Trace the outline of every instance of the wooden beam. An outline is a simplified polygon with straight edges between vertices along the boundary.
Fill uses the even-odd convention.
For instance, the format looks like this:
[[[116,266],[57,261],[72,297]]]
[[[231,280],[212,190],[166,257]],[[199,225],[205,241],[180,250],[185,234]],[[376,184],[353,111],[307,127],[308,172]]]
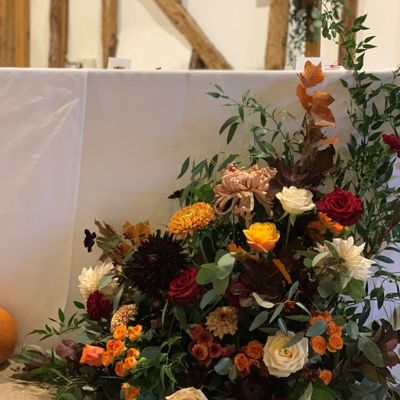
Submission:
[[[191,59],[190,57],[189,65],[189,69],[207,69],[207,67],[205,63],[202,60],[198,53],[194,50],[192,50]],[[175,0],[181,5],[182,5],[182,0]]]
[[[305,56],[308,57],[320,57],[321,51],[321,33],[319,28],[316,38],[313,40],[308,39],[309,35],[309,28],[310,24],[312,21],[311,17],[310,19],[307,23],[307,36],[306,43]],[[320,0],[314,0],[314,6],[318,8],[321,13],[322,10],[322,1]]]
[[[65,67],[67,61],[68,39],[68,10],[69,0],[51,0],[50,9],[50,37],[49,62],[49,67],[56,68],[61,68]]]
[[[232,69],[232,67],[220,52],[216,48],[201,29],[194,19],[189,14],[176,0],[155,0],[158,5],[162,10],[176,26],[181,33],[185,36],[195,51],[197,52],[209,69]]]
[[[13,0],[0,0],[0,66],[5,67],[10,67],[14,66],[15,34],[14,36],[15,28],[15,19],[14,4]]]
[[[15,48],[14,63],[16,67],[28,67],[30,63],[30,33],[29,29],[30,25],[30,0],[15,0]]]
[[[351,31],[354,20],[358,17],[358,8],[359,4],[358,0],[344,0],[342,12],[343,28],[344,34],[341,35],[340,39],[338,55],[339,64],[344,66],[345,57],[346,53],[342,45],[344,38],[346,33]],[[354,33],[353,36],[354,39]]]
[[[102,39],[103,61],[103,68],[107,68],[108,61],[109,57],[115,57],[116,55],[118,43],[118,0],[102,0]]]
[[[267,41],[265,60],[265,69],[280,70],[284,69],[286,61],[286,47],[289,19],[289,15],[290,5],[289,0],[272,0],[270,4]]]

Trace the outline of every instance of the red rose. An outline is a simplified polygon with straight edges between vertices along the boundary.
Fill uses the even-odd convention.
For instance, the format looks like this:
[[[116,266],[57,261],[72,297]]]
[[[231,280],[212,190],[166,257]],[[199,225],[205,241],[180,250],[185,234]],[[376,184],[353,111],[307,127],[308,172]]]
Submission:
[[[168,295],[174,304],[191,304],[195,303],[199,296],[202,292],[202,288],[196,281],[197,272],[197,268],[193,267],[183,271],[180,275],[171,282],[169,286]]]
[[[398,157],[400,157],[400,138],[393,134],[382,134],[382,139],[385,144],[389,145],[392,151],[396,152]]]
[[[356,224],[361,217],[363,210],[362,201],[356,197],[350,192],[344,190],[338,187],[336,187],[333,192],[329,193],[321,200],[317,202],[317,210],[326,214],[335,221],[345,226],[350,226]]]

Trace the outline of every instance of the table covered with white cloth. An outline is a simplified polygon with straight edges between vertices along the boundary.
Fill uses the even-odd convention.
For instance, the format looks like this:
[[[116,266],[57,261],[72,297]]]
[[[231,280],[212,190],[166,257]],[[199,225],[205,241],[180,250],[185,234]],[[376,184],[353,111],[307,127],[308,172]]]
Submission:
[[[32,340],[24,337],[31,329],[43,327],[47,316],[55,316],[59,307],[71,311],[71,300],[81,300],[76,281],[82,268],[95,264],[99,253],[88,253],[83,245],[85,227],[94,230],[95,217],[118,227],[126,220],[137,222],[148,219],[155,228],[163,226],[177,206],[176,202],[167,199],[168,195],[185,182],[175,181],[183,161],[190,153],[199,160],[213,155],[225,147],[225,136],[218,136],[219,126],[235,111],[204,93],[213,90],[212,83],[218,83],[231,97],[238,97],[249,88],[259,100],[287,110],[297,118],[289,124],[293,129],[300,126],[304,113],[296,96],[297,72],[223,72],[219,71],[177,72],[155,71],[150,72],[63,70],[0,69],[0,303],[15,316],[19,330],[19,343]],[[328,132],[345,140],[351,128],[346,113],[349,96],[339,79],[351,80],[351,73],[344,71],[327,71],[323,86],[336,100],[332,106],[338,126]],[[247,145],[243,135],[229,145],[226,151],[235,152]],[[378,72],[382,79],[391,81],[392,72]]]

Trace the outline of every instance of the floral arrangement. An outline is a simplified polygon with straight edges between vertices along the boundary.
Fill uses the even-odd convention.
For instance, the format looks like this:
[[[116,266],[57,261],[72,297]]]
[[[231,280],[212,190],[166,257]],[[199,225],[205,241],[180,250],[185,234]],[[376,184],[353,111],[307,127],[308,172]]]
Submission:
[[[327,135],[336,122],[330,107],[334,100],[329,93],[314,89],[324,81],[322,66],[307,62],[296,91],[306,115],[294,135],[284,132],[285,112],[263,106],[247,91],[240,101],[232,100],[217,84],[209,96],[227,101],[238,112],[222,125],[220,134],[227,132],[228,145],[243,123],[251,127],[245,140],[251,144],[245,153],[213,157],[192,165],[190,184],[169,196],[180,201],[179,210],[171,216],[165,232],[153,231],[148,221],[136,224],[125,222],[120,232],[105,222],[95,221],[100,234],[85,231],[85,246],[90,252],[95,244],[101,249],[100,264],[83,270],[79,278],[79,286],[84,302],[75,302],[78,311],[68,319],[59,310],[58,327],[48,326],[33,332],[45,338],[80,330],[75,340],[63,339],[53,352],[27,347],[18,358],[30,374],[59,384],[56,399],[170,399],[335,400],[399,399],[400,395],[390,368],[400,363],[395,349],[398,344],[397,323],[389,318],[368,323],[373,303],[381,308],[388,302],[398,300],[400,290],[386,290],[375,282],[390,281],[398,287],[399,278],[383,266],[392,260],[381,252],[386,249],[398,252],[400,211],[399,190],[388,185],[396,157],[400,153],[399,118],[385,109],[386,118],[394,122],[393,133],[382,134],[378,123],[359,139],[354,137],[346,149],[340,148],[337,137]],[[383,118],[373,107],[368,121],[365,113],[363,123],[374,124],[373,115]],[[190,165],[190,156],[183,163],[179,178],[186,174]],[[353,111],[354,126],[361,122]],[[390,97],[396,88],[387,88]]]

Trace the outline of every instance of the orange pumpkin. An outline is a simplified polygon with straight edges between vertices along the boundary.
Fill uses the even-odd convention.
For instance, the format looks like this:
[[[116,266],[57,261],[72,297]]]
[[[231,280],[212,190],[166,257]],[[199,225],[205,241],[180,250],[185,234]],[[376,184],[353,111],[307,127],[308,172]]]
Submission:
[[[14,350],[16,344],[17,336],[17,331],[16,324],[14,320],[10,314],[4,309],[0,308],[0,364],[7,360],[12,354]]]

